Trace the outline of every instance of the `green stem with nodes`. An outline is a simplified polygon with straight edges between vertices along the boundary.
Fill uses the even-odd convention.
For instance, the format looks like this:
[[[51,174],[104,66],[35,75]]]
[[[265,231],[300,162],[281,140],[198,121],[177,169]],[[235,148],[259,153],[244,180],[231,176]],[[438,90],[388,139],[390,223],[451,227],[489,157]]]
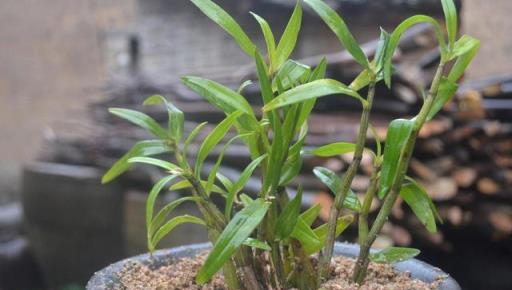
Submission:
[[[330,264],[333,255],[334,245],[336,237],[336,224],[342,209],[344,201],[347,195],[353,180],[361,162],[365,145],[369,123],[370,113],[375,93],[375,86],[376,82],[375,75],[371,75],[366,103],[363,103],[363,110],[360,122],[360,126],[356,143],[356,147],[351,165],[344,176],[342,184],[339,190],[336,194],[335,200],[331,207],[328,222],[328,232],[324,249],[323,256],[320,257],[319,272],[321,280],[324,281],[328,279]]]
[[[386,196],[385,200],[367,237],[361,245],[360,253],[354,268],[353,281],[359,284],[365,279],[369,262],[369,254],[371,246],[377,237],[388,218],[392,208],[398,197],[404,177],[406,173],[410,159],[412,155],[416,139],[420,129],[426,121],[433,104],[437,95],[443,74],[445,62],[442,60],[437,70],[428,95],[418,115],[414,120],[414,125],[411,134],[406,143],[400,157],[396,176],[390,189]]]
[[[366,239],[368,235],[369,228],[368,223],[368,217],[369,211],[371,207],[372,202],[378,189],[380,165],[374,165],[374,170],[371,176],[370,180],[370,184],[364,196],[364,199],[359,216],[358,223],[358,227],[359,245],[363,244]]]

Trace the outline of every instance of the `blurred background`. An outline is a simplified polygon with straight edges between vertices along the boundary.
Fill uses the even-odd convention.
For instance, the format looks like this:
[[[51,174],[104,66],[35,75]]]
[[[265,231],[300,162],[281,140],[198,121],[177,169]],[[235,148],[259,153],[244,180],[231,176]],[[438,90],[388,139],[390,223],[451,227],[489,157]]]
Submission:
[[[184,74],[201,75],[235,88],[246,79],[254,79],[254,66],[227,34],[205,17],[187,0],[54,0],[50,1],[2,0],[0,4],[0,290],[47,290],[81,289],[93,272],[121,258],[145,252],[144,200],[150,184],[162,174],[142,167],[131,171],[115,183],[103,187],[99,181],[102,173],[136,141],[147,137],[143,131],[108,115],[107,108],[113,106],[142,109],[164,123],[167,114],[159,108],[141,108],[141,103],[149,94],[160,93],[171,100],[186,113],[186,130],[190,131],[198,122],[209,121],[211,127],[223,117],[220,112],[180,85],[179,77]],[[428,234],[406,206],[398,204],[376,245],[382,247],[393,245],[416,247],[422,250],[420,258],[449,272],[468,290],[512,290],[512,23],[512,0],[459,0],[461,31],[483,41],[480,52],[468,71],[454,100],[444,108],[442,114],[421,131],[410,170],[428,189],[444,220],[437,234]],[[413,116],[422,102],[419,87],[429,84],[440,55],[430,26],[417,25],[404,36],[396,56],[397,72],[394,77],[395,87],[391,91],[379,85],[372,120],[381,136],[385,137],[387,123],[398,116]],[[406,17],[419,13],[431,14],[442,21],[442,9],[439,0],[332,0],[327,2],[341,12],[368,55],[374,53],[380,25],[389,31]],[[328,76],[349,83],[361,69],[343,50],[331,31],[306,8],[299,44],[292,58],[312,66],[318,63],[321,56],[328,55]],[[327,97],[320,100],[310,120],[310,133],[306,146],[316,146],[336,141],[352,141],[355,137],[359,116],[358,105],[347,98]],[[263,44],[259,28],[248,12],[253,11],[265,17],[280,35],[295,4],[294,0],[216,0],[219,4],[232,14],[252,38]],[[320,165],[341,172],[352,158],[344,155],[331,159],[306,158],[302,172],[294,185],[303,184],[306,190],[305,207],[318,202],[328,208],[332,198],[311,173],[313,167]],[[206,241],[205,232],[197,226],[183,226],[164,242],[164,247]],[[248,152],[238,143],[226,155],[223,173],[234,178],[249,161]],[[355,192],[361,192],[369,182],[369,159],[365,158],[353,185]],[[258,86],[248,87],[247,98],[258,107]],[[163,204],[187,192],[168,192],[158,202]],[[248,185],[247,193],[258,192],[258,180],[256,176]],[[352,229],[342,238],[352,242],[356,231]],[[192,205],[177,212],[198,213]]]

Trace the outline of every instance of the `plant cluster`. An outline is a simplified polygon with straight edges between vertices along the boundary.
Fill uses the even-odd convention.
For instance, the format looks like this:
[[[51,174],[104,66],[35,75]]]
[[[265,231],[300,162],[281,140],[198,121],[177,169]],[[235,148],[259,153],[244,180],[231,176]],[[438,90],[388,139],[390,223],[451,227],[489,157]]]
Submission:
[[[162,168],[168,173],[152,187],[147,200],[146,218],[148,247],[152,253],[161,239],[182,223],[205,225],[213,247],[203,266],[197,274],[196,283],[203,284],[222,268],[228,289],[317,289],[322,282],[328,279],[335,239],[357,218],[361,252],[353,270],[353,282],[361,283],[365,278],[369,262],[390,263],[414,257],[420,252],[415,249],[394,247],[370,254],[370,248],[386,221],[395,202],[401,197],[430,232],[436,232],[437,212],[425,189],[406,174],[418,132],[426,122],[432,119],[456,92],[458,81],[478,50],[480,41],[465,35],[457,40],[457,13],[453,0],[442,0],[447,34],[437,20],[425,15],[412,16],[404,21],[390,34],[382,29],[377,51],[371,60],[363,51],[341,17],[321,0],[299,0],[278,43],[265,19],[252,13],[262,30],[267,49],[263,54],[231,16],[211,0],[190,0],[205,14],[231,35],[243,51],[255,61],[259,85],[264,106],[255,110],[243,96],[244,89],[251,81],[246,81],[236,91],[211,80],[190,76],[183,77],[183,83],[225,113],[226,117],[206,136],[194,158],[189,158],[189,146],[206,124],[200,124],[184,139],[184,114],[162,96],[150,96],[143,105],[165,105],[169,116],[168,128],[164,129],[155,120],[143,113],[129,109],[111,108],[110,112],[149,131],[156,139],[139,142],[104,175],[103,182],[109,182],[127,170],[134,163],[143,163]],[[440,62],[430,87],[424,94],[423,104],[418,114],[410,119],[397,119],[390,122],[383,147],[369,121],[377,83],[383,81],[390,88],[392,81],[392,58],[403,33],[412,26],[426,22],[433,26],[439,44]],[[349,86],[325,77],[326,65],[325,57],[314,69],[289,58],[296,44],[302,21],[302,1],[324,20],[345,48],[362,67],[361,72]],[[333,95],[357,99],[363,108],[356,143],[338,142],[306,151],[303,146],[308,130],[307,121],[318,97]],[[315,228],[311,226],[319,214],[320,206],[316,205],[301,213],[302,189],[291,195],[286,186],[298,175],[305,155],[312,154],[323,158],[351,152],[353,156],[353,162],[342,176],[325,168],[315,168],[314,173],[336,196],[327,223]],[[224,154],[232,143],[241,141],[248,146],[252,160],[236,180],[230,180],[220,172]],[[373,173],[364,198],[361,202],[350,187],[365,151],[373,156]],[[155,212],[155,200],[164,188],[172,190],[189,189],[192,195],[177,199]],[[168,218],[169,214],[183,202],[195,202],[202,213],[202,218],[187,215]],[[213,167],[205,172],[203,165],[208,156],[226,136],[232,127],[236,130],[235,136],[225,142]],[[257,197],[244,194],[244,187],[256,169],[261,175],[261,189]],[[383,201],[375,219],[370,223],[368,214],[372,201],[377,198]],[[373,132],[377,141],[374,150],[367,148],[366,136]],[[213,193],[224,199],[222,207],[212,201]],[[173,152],[172,161],[152,157]]]

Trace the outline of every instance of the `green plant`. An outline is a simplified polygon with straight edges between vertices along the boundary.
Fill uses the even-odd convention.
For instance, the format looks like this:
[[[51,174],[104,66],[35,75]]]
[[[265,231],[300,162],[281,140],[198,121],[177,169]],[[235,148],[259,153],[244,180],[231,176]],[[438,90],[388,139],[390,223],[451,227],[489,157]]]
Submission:
[[[233,37],[244,52],[255,61],[264,107],[255,111],[242,95],[247,80],[235,91],[213,81],[191,76],[183,77],[183,83],[226,114],[226,118],[211,130],[200,147],[192,165],[189,155],[189,145],[206,124],[199,124],[183,141],[184,114],[162,96],[150,96],[143,105],[165,105],[169,114],[168,128],[164,129],[155,120],[141,112],[116,108],[109,111],[147,130],[158,139],[139,142],[104,175],[103,182],[109,182],[127,170],[134,163],[144,163],[163,168],[168,174],[153,186],[147,200],[146,218],[148,249],[153,252],[161,239],[182,223],[193,223],[206,226],[213,248],[196,278],[197,284],[205,283],[222,268],[229,289],[281,289],[291,287],[302,289],[317,289],[322,281],[327,280],[335,239],[352,223],[354,214],[358,214],[359,242],[361,249],[354,271],[354,281],[359,283],[364,280],[369,261],[389,263],[413,257],[420,251],[406,248],[390,248],[371,255],[369,251],[398,197],[402,197],[430,232],[436,231],[437,212],[432,202],[420,184],[405,175],[417,135],[423,124],[433,118],[456,91],[458,80],[478,50],[479,42],[466,35],[456,41],[457,17],[453,0],[442,0],[448,32],[447,40],[437,20],[420,14],[407,19],[390,34],[382,30],[379,44],[374,58],[369,60],[339,15],[321,0],[304,0],[331,28],[347,50],[362,67],[360,75],[348,86],[331,79],[325,79],[326,63],[325,58],[313,69],[289,58],[296,44],[301,25],[303,1],[298,1],[280,40],[276,43],[272,30],[262,17],[252,14],[261,27],[266,45],[266,58],[232,17],[210,0],[191,0],[195,5]],[[378,139],[370,122],[370,117],[376,84],[382,80],[391,87],[392,57],[402,34],[410,27],[422,21],[433,25],[439,42],[441,60],[430,89],[425,95],[423,106],[417,116],[411,119],[398,119],[390,122],[384,149],[378,140],[375,152],[364,147],[369,129]],[[355,98],[362,106],[360,126],[356,143],[337,142],[306,151],[302,147],[308,131],[307,120],[318,97],[335,94]],[[315,168],[314,173],[335,195],[328,222],[316,228],[311,226],[321,210],[318,205],[301,213],[302,189],[291,199],[286,186],[299,174],[304,154],[326,157],[353,152],[353,162],[342,177],[325,168]],[[237,180],[230,180],[219,171],[224,154],[231,144],[238,141],[245,142],[253,159]],[[373,174],[362,205],[350,187],[365,150],[373,155]],[[172,190],[188,188],[192,193],[167,205],[156,213],[154,207],[158,194],[165,188]],[[211,152],[233,127],[238,133],[224,144],[213,167],[205,175],[202,165]],[[202,218],[184,215],[168,219],[168,215],[183,202],[195,202],[202,213]],[[254,198],[243,193],[244,187],[256,169],[262,177],[260,193]],[[374,223],[369,227],[368,214],[373,198],[384,199]],[[219,194],[226,201],[222,209],[211,200],[211,194]],[[173,153],[172,162],[150,156]],[[351,214],[341,216],[342,207],[351,210]],[[318,266],[312,259],[320,252]],[[358,92],[367,89],[367,97],[362,97]]]

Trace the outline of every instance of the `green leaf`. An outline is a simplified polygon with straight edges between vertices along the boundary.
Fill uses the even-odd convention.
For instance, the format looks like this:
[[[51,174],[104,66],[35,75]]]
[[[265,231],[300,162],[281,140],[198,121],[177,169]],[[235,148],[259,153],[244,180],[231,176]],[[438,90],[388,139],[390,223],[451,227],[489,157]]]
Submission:
[[[265,19],[256,14],[252,12],[250,12],[252,16],[256,19],[260,26],[263,33],[267,48],[267,52],[270,60],[271,60],[271,64],[275,62],[275,54],[276,48],[275,39],[271,29],[269,25]]]
[[[114,164],[104,175],[102,178],[102,184],[108,183],[129,169],[131,165],[129,164],[128,160],[133,157],[148,156],[155,155],[171,151],[166,145],[166,141],[156,140],[148,140],[146,141],[141,141],[137,143],[124,155],[117,161]]]
[[[444,77],[441,80],[437,95],[427,117],[428,121],[434,118],[437,113],[442,109],[444,105],[450,101],[457,91],[458,85]]]
[[[355,60],[365,68],[369,68],[369,63],[367,58],[365,54],[349,30],[346,24],[342,18],[331,8],[325,3],[321,0],[305,0],[306,3],[317,13],[336,35],[342,44],[346,49],[354,58]]]
[[[238,135],[230,139],[223,147],[223,148],[220,153],[215,164],[211,170],[208,176],[207,183],[205,189],[205,190],[208,196],[210,192],[215,180],[222,161],[224,157],[225,153],[231,144],[236,140],[245,136],[252,134],[253,133],[247,133],[249,134],[244,134]]]
[[[247,238],[247,240],[242,244],[253,248],[261,249],[267,251],[271,251],[271,247],[269,246],[267,242],[258,240],[253,238]]]
[[[321,249],[323,245],[313,230],[305,222],[302,218],[299,218],[292,232],[291,237],[297,239],[301,244],[303,246],[306,253],[314,253],[317,249]]]
[[[301,112],[300,110],[299,118],[297,122],[297,126],[302,127],[305,123],[307,132],[307,120],[313,109],[316,103],[316,99],[311,99],[302,103]],[[309,82],[322,79],[324,78],[326,73],[327,67],[327,62],[325,57],[324,56],[316,67],[310,74],[309,78]]]
[[[272,87],[273,91],[277,91],[277,80],[281,79],[281,89],[284,90],[288,89],[296,85],[305,83],[308,79],[311,69],[309,66],[303,64],[293,60],[287,60],[281,67],[277,73],[273,81]]]
[[[427,229],[429,232],[434,233],[437,231],[434,213],[432,211],[430,204],[430,198],[426,192],[422,188],[418,187],[416,183],[409,183],[401,187],[400,195],[404,200],[411,208],[414,213],[417,217]]]
[[[472,37],[467,35],[463,35],[455,44],[451,55],[450,60],[461,56],[471,52],[475,47],[479,47],[480,45],[480,41]]]
[[[406,176],[405,179],[409,182],[413,184],[417,189],[417,190],[422,192],[423,194],[428,196],[428,200],[427,198],[430,208],[430,209],[434,216],[437,221],[442,224],[443,223],[443,219],[442,218],[438,212],[436,207],[434,203],[428,194],[426,190],[422,185],[417,182],[412,178],[408,176]]]
[[[188,148],[189,146],[197,136],[207,123],[208,122],[204,122],[199,124],[191,131],[191,132],[185,141],[183,150],[186,155],[188,152]]]
[[[256,64],[258,77],[263,100],[264,104],[268,103],[269,102],[273,99],[273,94],[271,86],[269,79],[267,75],[267,69],[262,57],[257,51],[255,55]]]
[[[385,54],[384,59],[384,77],[386,85],[389,87],[391,86],[392,66],[392,58],[395,51],[400,41],[401,36],[411,27],[417,24],[422,23],[429,23],[433,25],[436,36],[441,48],[441,52],[442,54],[446,53],[446,45],[444,35],[440,26],[438,22],[433,18],[428,16],[422,15],[416,15],[408,18],[401,23],[393,32],[390,37],[388,47]]]
[[[254,83],[250,80],[247,80],[245,81],[241,84],[237,90],[237,93],[240,94],[242,93],[244,89]]]
[[[279,181],[279,185],[281,186],[285,186],[289,183],[299,174],[302,167],[303,161],[303,157],[300,152],[301,151],[299,151],[295,153],[290,155],[287,159],[283,165],[281,172],[281,176]]]
[[[341,217],[340,216],[337,220],[336,227],[336,235],[335,233],[336,238],[342,234],[354,220],[354,217],[351,215],[346,215]],[[322,244],[323,245],[324,244],[326,239],[327,239],[328,229],[328,224],[326,223],[313,230],[318,237]],[[321,248],[319,248],[312,252],[308,252],[308,254],[312,254],[317,252],[321,250]]]
[[[305,223],[309,226],[311,226],[318,216],[319,215],[322,208],[321,204],[316,204],[310,208],[300,215],[300,216]]]
[[[307,153],[322,157],[329,157],[343,154],[348,153],[355,151],[356,145],[357,144],[352,143],[340,142],[336,142],[338,143],[333,143],[322,146],[309,151]]]
[[[275,58],[272,66],[276,69],[290,56],[294,49],[296,44],[301,25],[302,19],[302,8],[299,0],[296,5],[288,23],[281,37],[276,49]]]
[[[169,117],[168,124],[169,136],[178,143],[181,139],[183,134],[184,120],[184,116],[183,112],[176,107],[171,103],[166,100],[163,96],[159,95],[154,95],[149,97],[144,101],[143,105],[150,105],[165,104]]]
[[[453,48],[457,34],[458,26],[458,22],[457,11],[454,3],[453,0],[441,0],[442,5],[445,17],[446,24],[448,33],[448,37],[450,46],[451,47]]]
[[[416,256],[420,253],[420,250],[409,248],[391,247],[378,252],[370,254],[370,258],[372,262],[377,263],[394,263],[414,258]]]
[[[317,80],[306,84],[300,85],[281,94],[263,107],[263,111],[270,111],[284,106],[302,102],[324,96],[336,94],[344,94],[355,98],[364,103],[366,102],[359,94],[338,81],[330,79],[323,79],[321,80]]]
[[[163,140],[168,139],[168,134],[154,119],[143,113],[134,110],[119,108],[110,108],[109,112],[134,124],[147,130],[154,135],[159,138]]]
[[[374,59],[373,62],[375,66],[375,73],[379,73],[383,67],[384,65],[386,55],[386,51],[388,48],[389,43],[390,39],[390,35],[385,30],[381,28],[381,33],[377,46]]]
[[[161,227],[167,217],[176,207],[185,202],[188,201],[200,202],[201,201],[200,197],[192,196],[187,196],[189,197],[184,197],[177,199],[174,201],[164,206],[155,216],[151,221],[149,227],[147,227],[148,234],[149,240],[150,241],[156,230]]]
[[[178,182],[177,182],[170,186],[169,190],[174,191],[182,190],[184,189],[191,188],[192,186],[190,182],[185,179]],[[210,189],[210,192],[214,192],[222,195],[225,196],[227,195],[227,192],[215,184],[214,183]],[[201,180],[201,185],[206,188],[207,182],[207,181]]]
[[[196,277],[196,282],[199,284],[203,284],[210,280],[213,275],[220,270],[222,266],[226,263],[240,246],[244,243],[254,230],[259,225],[266,213],[270,204],[261,199],[257,199],[234,216],[221,234]]]
[[[255,159],[243,170],[238,179],[232,187],[227,196],[226,201],[225,216],[229,219],[231,216],[232,207],[235,199],[238,192],[242,190],[252,175],[254,171],[259,165],[268,155],[265,154]]]
[[[381,170],[380,187],[379,197],[383,198],[392,184],[397,174],[398,165],[401,153],[411,134],[414,125],[414,121],[403,119],[397,119],[392,121],[389,125],[385,144],[383,162]]]
[[[283,240],[289,237],[293,231],[298,220],[302,203],[302,187],[299,187],[298,191],[296,195],[283,209],[277,219],[275,223],[275,237],[279,240]]]
[[[327,62],[326,57],[322,57],[320,61],[313,71],[311,72],[309,80],[310,82],[313,81],[325,78],[325,76],[327,68]]]
[[[233,186],[233,183],[225,176],[219,172],[217,172],[217,178],[222,184],[227,191],[230,191]]]
[[[246,207],[251,204],[254,200],[246,194],[242,193],[241,195],[240,193],[240,199],[244,206],[245,207]]]
[[[146,201],[146,227],[148,231],[148,233],[151,233],[151,224],[152,224],[154,208],[156,200],[160,192],[166,185],[168,183],[177,177],[179,177],[176,175],[171,175],[163,178],[153,186],[150,192]]]
[[[195,167],[195,172],[196,178],[200,176],[202,166],[208,155],[220,141],[221,141],[232,126],[243,113],[239,111],[236,111],[228,116],[213,129],[210,133],[204,140],[200,147],[196,158]]]
[[[320,180],[323,183],[331,190],[334,195],[338,194],[342,183],[342,179],[329,169],[321,167],[315,167],[313,172]],[[344,207],[355,211],[360,213],[361,206],[360,202],[356,194],[350,189],[349,189],[348,193],[344,201],[343,205]]]
[[[370,82],[370,76],[369,69],[365,69],[355,78],[349,86],[349,88],[350,88],[355,91],[358,91],[362,89],[367,86]]]
[[[197,217],[188,215],[182,215],[184,216],[179,216],[175,217],[170,220],[157,230],[154,236],[151,241],[152,247],[156,247],[159,242],[166,236],[177,226],[184,223],[191,223],[200,225],[204,225],[206,226],[205,222],[201,219]]]
[[[249,115],[254,115],[250,105],[244,97],[232,90],[216,82],[198,77],[190,76],[186,76],[181,78],[185,85],[203,97],[213,105],[224,111],[225,113],[229,114],[239,110]]]
[[[176,174],[180,174],[182,173],[182,169],[178,167],[178,166],[170,162],[164,161],[159,159],[147,157],[133,157],[128,160],[129,163],[142,163],[156,166],[164,169],[172,173]]]
[[[255,49],[255,45],[245,33],[239,25],[229,14],[216,4],[209,0],[191,0],[202,12],[221,27],[234,38],[234,39],[244,52],[251,57],[252,57]]]
[[[479,50],[480,46],[480,41],[479,41],[475,39],[475,40],[472,45],[471,49],[470,49],[465,53],[459,57],[453,66],[447,78],[449,80],[455,83],[456,82],[460,79],[471,62],[476,55]]]

